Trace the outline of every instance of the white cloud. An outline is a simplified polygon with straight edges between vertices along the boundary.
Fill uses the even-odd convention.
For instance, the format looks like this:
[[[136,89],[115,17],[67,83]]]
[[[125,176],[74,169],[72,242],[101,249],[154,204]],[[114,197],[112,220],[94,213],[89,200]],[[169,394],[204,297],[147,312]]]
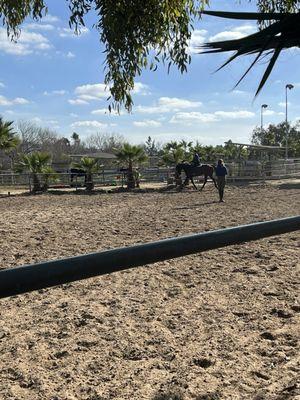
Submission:
[[[135,108],[135,112],[148,114],[165,113],[174,112],[184,109],[188,109],[200,107],[203,104],[200,102],[192,101],[184,99],[176,98],[164,97],[160,97],[156,105],[152,106],[138,106]]]
[[[91,111],[91,114],[98,115],[107,115],[105,114],[109,115],[109,113],[108,109],[104,108],[100,109],[98,109]]]
[[[46,37],[39,33],[31,32],[26,30],[22,30],[18,42],[22,43],[35,44],[48,43],[48,39]]]
[[[71,124],[71,127],[74,128],[78,128],[82,127],[93,128],[99,129],[108,127],[108,125],[106,124],[104,124],[98,121],[92,120],[86,120],[84,121],[78,121]]]
[[[80,105],[89,104],[90,101],[99,100],[101,100],[108,97],[109,93],[106,89],[106,85],[104,84],[87,84],[85,85],[79,86],[75,88],[74,93],[78,96],[76,97],[78,98],[69,100],[69,103],[73,105]]]
[[[37,50],[49,50],[52,46],[46,37],[39,33],[27,31],[26,29],[23,29],[20,36],[16,42],[12,41],[7,37],[7,33],[4,28],[0,28],[0,50],[8,54],[23,56],[31,54]]]
[[[196,102],[187,100],[174,97],[174,98],[165,97],[161,97],[159,100],[159,104],[160,106],[169,108],[173,110],[188,108],[195,108],[200,106],[203,104],[200,102]]]
[[[286,102],[280,102],[279,101],[278,106],[282,107],[286,107]],[[292,104],[289,102],[287,102],[287,105],[289,106]]]
[[[270,116],[275,114],[275,111],[271,110],[267,110],[263,112],[263,115],[266,116]]]
[[[31,117],[31,121],[37,124],[39,124],[43,122],[41,118],[37,117],[33,117],[32,119]]]
[[[207,31],[203,29],[201,30],[194,30],[192,33],[191,39],[188,42],[188,52],[192,54],[197,53],[201,52],[200,51],[199,47],[205,42],[206,38]]]
[[[120,110],[119,113],[115,110],[112,109],[110,113],[108,109],[109,108],[101,108],[103,109],[98,109],[91,111],[91,114],[95,115],[99,115],[116,116],[122,115],[126,114],[124,112]]]
[[[71,99],[67,101],[72,105],[85,105],[90,104],[86,101],[81,99]]]
[[[42,93],[46,96],[55,95],[57,95],[61,96],[67,93],[67,91],[65,90],[53,90],[49,92],[48,91],[44,91],[44,93]]]
[[[24,105],[22,104],[27,104],[30,102],[26,99],[21,97],[18,97],[14,99],[13,102],[15,104],[19,104]]]
[[[299,47],[295,46],[288,48],[287,51],[288,52],[292,55],[298,55],[300,51]]]
[[[12,105],[12,102],[10,101],[5,97],[1,95],[0,96],[0,106],[7,106]]]
[[[273,116],[271,115],[278,116],[282,116],[286,114],[282,112],[276,112],[273,110],[267,110],[263,112],[263,115],[266,116]]]
[[[243,110],[239,111],[232,111],[234,112],[228,111],[217,111],[213,114],[223,119],[240,119],[251,118],[255,116],[255,114],[256,113]]]
[[[192,125],[196,123],[205,123],[214,122],[218,120],[216,116],[215,115],[210,113],[192,112],[178,112],[170,119],[170,123],[187,125],[188,126]]]
[[[239,39],[253,33],[258,30],[257,29],[254,25],[247,24],[249,25],[244,25],[237,27],[236,27],[229,31],[230,30],[222,31],[215,35],[210,37],[209,40],[211,42],[215,41],[232,40]]]
[[[256,25],[246,24],[247,25],[242,25],[234,28],[233,31],[240,32],[244,32],[246,34],[251,34],[257,31],[257,29]]]
[[[53,15],[48,14],[42,18],[42,21],[48,23],[55,23],[60,21],[60,20],[57,16],[53,16]]]
[[[69,115],[74,118],[78,118],[78,114],[72,113],[69,114]]]
[[[61,128],[60,127],[57,120],[54,120],[48,119],[44,117],[42,118],[38,117],[34,117],[29,120],[32,122],[40,126],[47,127],[53,130],[57,130]]]
[[[1,81],[0,84],[0,88],[4,88],[5,86]]]
[[[210,37],[209,40],[210,42],[227,40],[231,40],[238,39],[244,36],[246,36],[240,32],[228,31],[222,31],[224,32],[219,32],[219,33],[215,35]]]
[[[25,27],[26,29],[35,30],[40,30],[47,31],[54,30],[55,28],[54,26],[50,24],[36,23],[28,23],[30,24],[26,24]]]
[[[178,112],[170,119],[170,123],[177,124],[181,124],[185,125],[190,126],[196,123],[204,123],[217,122],[226,119],[240,119],[251,118],[255,116],[255,113],[243,110],[231,112],[225,111],[217,111],[213,113],[189,112]]]
[[[246,96],[251,95],[249,92],[235,89],[235,90],[232,91],[231,94],[239,96]]]
[[[96,101],[100,100],[105,99],[110,95],[109,87],[101,82],[97,84],[87,84],[79,86],[75,88],[74,92],[77,97],[75,100],[69,100],[70,104],[76,104],[78,105],[83,104],[87,104],[92,101]],[[133,93],[138,94],[145,95],[150,93],[148,85],[146,85],[140,82],[136,82],[134,87]],[[92,113],[97,114],[101,114],[105,112],[96,110]]]
[[[29,102],[27,99],[19,97],[16,98],[11,100],[8,99],[4,96],[0,95],[0,105],[3,106],[10,106],[15,104],[16,105],[21,105],[28,104]]]
[[[296,125],[300,120],[300,116],[299,116],[295,118],[291,121],[292,126],[293,125]]]
[[[106,85],[104,84],[87,84],[80,86],[76,87],[75,91],[74,91],[77,96],[82,99],[87,100],[97,100],[105,98],[107,98],[108,94],[108,90],[106,90]]]
[[[89,33],[89,29],[85,27],[81,27],[79,32],[78,33],[74,32],[74,30],[67,28],[60,28],[60,31],[59,36],[63,38],[78,38],[81,36],[85,35]]]
[[[47,43],[39,43],[41,44],[37,44],[35,47],[36,49],[41,50],[48,50],[52,48],[53,46],[51,44]]]
[[[160,127],[161,125],[161,123],[157,121],[153,120],[146,120],[142,121],[134,121],[133,124],[134,126],[141,127]]]
[[[68,58],[75,58],[75,54],[70,51],[66,54],[67,59]]]
[[[61,57],[72,59],[70,58],[75,58],[76,56],[73,52],[69,51],[66,53],[58,50],[55,53],[59,56],[63,56]]]
[[[145,95],[150,95],[149,86],[140,82],[135,82],[133,91],[131,92],[134,94]]]

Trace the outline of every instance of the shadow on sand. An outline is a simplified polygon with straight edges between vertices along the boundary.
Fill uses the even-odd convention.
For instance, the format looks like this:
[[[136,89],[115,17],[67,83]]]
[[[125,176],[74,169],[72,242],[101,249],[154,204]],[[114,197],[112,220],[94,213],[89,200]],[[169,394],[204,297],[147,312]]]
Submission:
[[[174,210],[178,210],[193,209],[200,208],[204,206],[216,204],[219,204],[219,201],[217,200],[214,201],[204,202],[203,203],[191,204],[187,206],[185,206],[173,208]]]
[[[300,180],[297,182],[290,182],[279,184],[278,187],[280,189],[300,189]]]

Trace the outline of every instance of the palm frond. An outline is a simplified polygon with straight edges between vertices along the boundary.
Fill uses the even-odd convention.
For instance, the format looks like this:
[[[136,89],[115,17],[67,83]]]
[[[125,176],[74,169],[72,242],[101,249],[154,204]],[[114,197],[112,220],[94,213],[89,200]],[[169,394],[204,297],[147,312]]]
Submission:
[[[259,21],[272,20],[280,20],[291,14],[284,13],[280,13],[272,12],[274,13],[252,12],[234,12],[214,11],[202,11],[201,14],[204,14],[218,17],[230,19],[247,20],[255,20]]]
[[[261,81],[255,95],[256,97],[264,85],[268,78],[278,57],[282,49],[279,45],[277,49],[276,48],[273,55],[265,71]]]
[[[267,80],[282,50],[293,47],[300,47],[300,13],[289,14],[285,13],[234,13],[228,12],[206,11],[205,14],[226,18],[242,19],[253,19],[258,21],[269,20],[275,21],[268,26],[255,33],[239,39],[206,43],[199,48],[206,50],[201,53],[217,53],[231,51],[236,51],[226,62],[221,65],[218,70],[223,68],[235,59],[243,55],[257,54],[254,60],[246,71],[236,85],[237,86],[259,60],[261,60],[267,53],[271,53],[272,56],[260,82],[255,97],[260,92]]]

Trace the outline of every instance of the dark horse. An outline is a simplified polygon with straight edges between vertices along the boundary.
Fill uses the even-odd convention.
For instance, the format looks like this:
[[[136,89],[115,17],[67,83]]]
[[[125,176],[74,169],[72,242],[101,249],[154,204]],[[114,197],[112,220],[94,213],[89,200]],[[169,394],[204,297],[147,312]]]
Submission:
[[[72,184],[73,180],[73,179],[79,176],[80,178],[80,176],[84,176],[85,180],[85,184],[86,184],[87,176],[86,172],[84,170],[76,168],[71,168],[70,171],[70,180]]]
[[[193,180],[193,177],[198,176],[204,176],[204,181],[203,185],[200,190],[202,190],[204,187],[207,181],[208,177],[210,177],[214,183],[215,187],[218,188],[218,187],[214,178],[213,175],[215,168],[213,165],[205,164],[200,165],[202,166],[194,166],[190,164],[186,163],[180,163],[176,165],[176,174],[175,172],[176,179],[180,178],[181,172],[184,171],[186,176],[186,178],[183,185],[188,185],[190,179],[195,189],[197,190],[197,188]]]

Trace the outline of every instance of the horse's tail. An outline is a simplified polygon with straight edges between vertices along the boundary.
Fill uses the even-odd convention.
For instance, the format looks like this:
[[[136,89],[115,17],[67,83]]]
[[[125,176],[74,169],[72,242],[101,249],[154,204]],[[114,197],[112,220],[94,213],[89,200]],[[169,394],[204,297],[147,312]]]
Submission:
[[[211,165],[213,169],[213,172],[211,172],[216,174],[217,170],[217,167],[213,164]]]

